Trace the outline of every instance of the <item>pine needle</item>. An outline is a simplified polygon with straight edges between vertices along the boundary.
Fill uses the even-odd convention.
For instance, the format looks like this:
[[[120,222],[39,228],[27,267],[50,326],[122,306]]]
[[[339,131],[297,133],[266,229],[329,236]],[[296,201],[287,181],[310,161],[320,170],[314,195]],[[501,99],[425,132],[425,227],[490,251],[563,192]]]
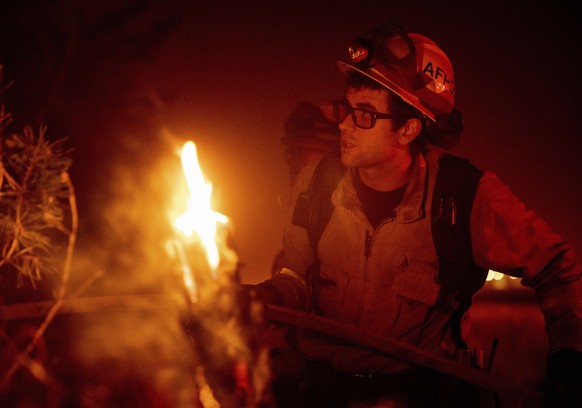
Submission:
[[[18,271],[18,282],[22,283],[23,279],[29,279],[33,286],[42,279],[42,275],[55,271],[51,261],[56,246],[51,238],[55,230],[69,236],[71,230],[64,225],[69,196],[68,173],[71,161],[63,147],[64,138],[52,143],[45,138],[46,128],[42,126],[36,134],[31,127],[25,127],[22,134],[13,134],[2,138],[0,172],[0,268],[9,264]],[[9,121],[9,116],[4,114],[0,119],[0,133]]]

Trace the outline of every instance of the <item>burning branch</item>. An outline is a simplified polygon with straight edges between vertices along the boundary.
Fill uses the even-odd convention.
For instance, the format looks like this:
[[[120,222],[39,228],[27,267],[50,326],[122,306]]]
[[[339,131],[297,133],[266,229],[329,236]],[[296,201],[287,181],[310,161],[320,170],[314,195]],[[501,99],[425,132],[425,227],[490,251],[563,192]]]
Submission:
[[[199,166],[195,144],[187,141],[182,150],[182,164],[189,191],[186,210],[175,222],[177,237],[174,247],[182,266],[184,284],[189,302],[188,309],[187,326],[200,358],[200,365],[196,370],[196,381],[199,385],[199,399],[211,392],[217,403],[229,406],[251,406],[254,393],[249,384],[250,373],[254,364],[253,355],[255,351],[249,345],[248,331],[249,311],[248,305],[241,305],[236,277],[238,259],[236,254],[228,245],[227,217],[212,210],[210,203],[212,186],[205,181]],[[204,407],[215,405],[212,401],[207,405],[202,401]]]

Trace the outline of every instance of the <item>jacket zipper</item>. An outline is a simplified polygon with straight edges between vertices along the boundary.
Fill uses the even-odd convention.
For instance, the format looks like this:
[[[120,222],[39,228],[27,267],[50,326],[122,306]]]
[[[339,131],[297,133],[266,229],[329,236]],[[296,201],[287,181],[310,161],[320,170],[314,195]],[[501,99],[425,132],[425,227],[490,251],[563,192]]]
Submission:
[[[366,264],[371,254],[371,250],[372,240],[373,234],[372,236],[368,230],[366,231],[365,248],[365,252]]]
[[[373,244],[374,239],[377,234],[377,232],[385,224],[393,222],[395,219],[395,217],[391,217],[387,218],[383,221],[374,229],[373,230],[371,235],[369,230],[366,230],[365,249],[365,255],[366,263],[371,255],[371,251]]]
[[[380,228],[385,224],[393,221],[396,219],[391,217],[383,221],[370,233],[370,229],[366,229],[365,246],[364,250],[365,260],[365,267],[364,274],[366,275],[369,273],[368,268],[368,261],[371,256],[371,252],[374,240]],[[364,311],[364,306],[365,302],[360,302],[356,313],[357,321],[361,321]],[[368,289],[366,284],[365,294],[367,293]],[[367,281],[367,276],[365,278]]]

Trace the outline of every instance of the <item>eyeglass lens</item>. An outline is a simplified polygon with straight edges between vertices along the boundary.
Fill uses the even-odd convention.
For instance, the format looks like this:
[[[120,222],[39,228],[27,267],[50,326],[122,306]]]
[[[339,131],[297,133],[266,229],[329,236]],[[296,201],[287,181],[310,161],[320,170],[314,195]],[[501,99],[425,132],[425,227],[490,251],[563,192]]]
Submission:
[[[348,115],[349,114],[356,125],[361,128],[366,129],[373,127],[375,121],[374,115],[369,111],[364,109],[358,108],[353,108],[347,103],[343,101],[334,101],[333,106],[333,115],[340,123],[343,122]]]

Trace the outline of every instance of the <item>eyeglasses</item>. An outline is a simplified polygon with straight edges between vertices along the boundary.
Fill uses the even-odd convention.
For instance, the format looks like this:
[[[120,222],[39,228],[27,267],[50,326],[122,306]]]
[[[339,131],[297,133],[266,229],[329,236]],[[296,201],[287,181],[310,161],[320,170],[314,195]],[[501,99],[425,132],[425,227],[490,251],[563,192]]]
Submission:
[[[340,123],[344,121],[348,114],[350,115],[355,125],[360,128],[365,129],[370,129],[374,127],[377,119],[388,119],[393,118],[393,115],[385,113],[376,112],[363,108],[353,108],[346,101],[340,100],[335,100],[333,103],[333,115],[338,121]]]

